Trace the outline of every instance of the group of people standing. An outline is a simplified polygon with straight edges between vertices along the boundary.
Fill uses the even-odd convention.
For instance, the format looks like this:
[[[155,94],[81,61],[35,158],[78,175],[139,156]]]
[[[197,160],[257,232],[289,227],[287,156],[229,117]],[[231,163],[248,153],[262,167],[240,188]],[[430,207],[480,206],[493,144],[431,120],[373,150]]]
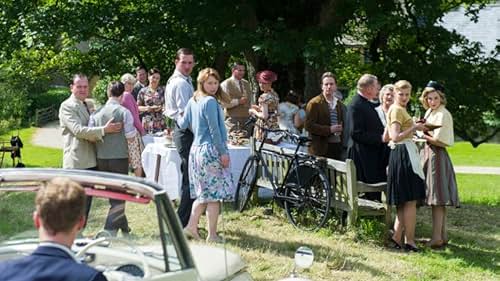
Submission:
[[[235,62],[231,68],[232,76],[223,81],[216,69],[206,68],[199,72],[194,90],[191,76],[195,61],[193,50],[182,48],[177,51],[174,71],[163,89],[160,85],[160,72],[154,68],[148,72],[142,67],[136,68],[136,78],[130,74],[123,75],[121,81],[112,82],[108,88],[108,102],[93,114],[84,102],[88,96],[88,79],[82,75],[75,75],[70,87],[72,94],[61,106],[59,115],[64,141],[63,168],[94,169],[127,174],[130,162],[137,176],[143,175],[140,166],[140,153],[143,148],[140,136],[146,133],[162,131],[165,127],[164,115],[173,120],[173,140],[181,159],[182,182],[180,203],[177,211],[186,235],[199,240],[198,226],[200,217],[206,210],[208,226],[208,241],[218,242],[217,223],[221,200],[233,200],[234,183],[229,170],[230,162],[227,143],[229,132],[240,129],[249,116],[257,117],[254,137],[263,141],[264,129],[285,129],[294,133],[307,134],[312,140],[308,153],[340,160],[353,159],[357,172],[357,179],[366,183],[388,182],[388,203],[396,205],[397,213],[393,233],[390,239],[394,247],[418,252],[414,237],[417,205],[425,203],[433,207],[433,234],[429,245],[435,249],[446,245],[448,238],[446,232],[446,206],[459,206],[455,176],[446,148],[453,144],[453,121],[445,106],[444,88],[434,80],[426,86],[421,96],[422,104],[427,110],[423,120],[414,120],[406,110],[412,88],[410,82],[402,80],[381,87],[376,76],[365,73],[357,82],[357,93],[347,107],[337,94],[337,79],[332,72],[323,73],[320,82],[322,92],[302,107],[300,95],[291,90],[282,104],[272,85],[279,77],[268,69],[257,73],[256,78],[261,92],[253,105],[250,84],[244,79],[245,65]],[[122,201],[110,200],[111,205],[105,228],[116,233],[120,228],[125,234],[129,231]],[[413,140],[416,130],[426,143],[421,156]],[[368,199],[380,200],[380,194],[366,194]]]
[[[432,248],[440,248],[449,243],[446,228],[446,206],[459,207],[459,202],[455,174],[446,147],[452,145],[454,141],[452,116],[445,108],[446,102],[443,86],[434,81],[428,83],[420,97],[423,107],[427,110],[423,119],[416,120],[410,116],[406,109],[413,87],[408,81],[402,80],[380,87],[377,77],[366,73],[358,81],[358,93],[349,104],[347,117],[349,126],[348,155],[355,162],[358,180],[368,183],[387,182],[388,190],[388,203],[396,206],[397,213],[393,231],[390,240],[390,247],[416,252],[419,250],[415,242],[416,207],[424,204],[432,206],[432,237],[428,244]],[[414,140],[416,134],[425,144],[424,148],[419,152]],[[378,200],[377,195],[370,194],[368,198]],[[380,103],[373,103],[379,97]]]

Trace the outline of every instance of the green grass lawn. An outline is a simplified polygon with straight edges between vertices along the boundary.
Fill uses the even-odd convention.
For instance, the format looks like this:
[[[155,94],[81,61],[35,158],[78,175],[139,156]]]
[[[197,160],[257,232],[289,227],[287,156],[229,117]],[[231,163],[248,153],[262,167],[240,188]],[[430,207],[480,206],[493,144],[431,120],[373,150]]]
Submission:
[[[480,175],[458,174],[459,195],[462,203],[461,208],[448,208],[448,224],[450,244],[444,251],[433,251],[419,244],[423,249],[422,253],[412,254],[389,250],[383,246],[383,225],[377,220],[363,219],[355,229],[343,229],[334,225],[314,233],[300,231],[292,227],[287,221],[283,210],[274,207],[274,214],[267,215],[263,207],[255,207],[241,214],[227,209],[221,218],[219,229],[226,238],[228,248],[240,254],[248,264],[248,268],[255,280],[275,280],[286,277],[292,270],[294,252],[299,246],[306,245],[312,248],[315,254],[315,261],[311,269],[299,273],[313,280],[489,280],[500,280],[500,204],[500,175]],[[19,197],[0,193],[0,240],[19,231],[32,228],[31,217],[32,210],[28,208],[13,208],[13,202],[29,204],[33,196],[25,193]],[[467,144],[458,143],[450,152],[455,165],[469,165],[500,166],[498,154],[499,145],[482,144],[477,150],[469,149]],[[25,129],[20,132],[25,145],[23,152],[27,166],[40,167],[59,167],[61,162],[61,150],[36,147],[29,145],[34,129]],[[416,237],[421,240],[430,238],[431,232],[431,214],[429,208],[423,207],[418,210]],[[107,204],[94,204],[99,209],[97,213],[103,215],[107,209]],[[145,213],[138,212],[144,217],[143,222],[152,219]],[[148,233],[136,226],[133,231]],[[126,211],[137,213],[132,207]],[[464,157],[471,153],[474,157]]]
[[[456,144],[448,149],[453,165],[458,166],[483,166],[500,167],[500,144],[484,143],[477,148],[473,148],[471,144],[467,142],[457,142]]]

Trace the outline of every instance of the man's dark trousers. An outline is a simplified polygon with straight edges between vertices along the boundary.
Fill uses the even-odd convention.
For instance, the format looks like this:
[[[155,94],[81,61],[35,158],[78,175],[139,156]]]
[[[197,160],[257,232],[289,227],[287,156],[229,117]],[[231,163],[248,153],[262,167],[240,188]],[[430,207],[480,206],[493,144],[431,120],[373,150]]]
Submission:
[[[194,136],[192,132],[188,129],[180,129],[177,125],[174,131],[174,142],[181,159],[181,169],[182,177],[181,196],[180,203],[178,208],[177,213],[180,219],[182,226],[185,227],[188,223],[190,216],[194,199],[191,199],[190,193],[189,180],[189,174],[188,163],[189,155]]]
[[[106,220],[105,224],[104,229],[110,231],[117,231],[121,229],[123,233],[128,233],[130,230],[128,225],[128,221],[125,212],[125,201],[113,199],[109,199],[110,207]],[[128,159],[97,159],[97,167],[99,171],[104,171],[116,173],[121,174],[128,174]]]

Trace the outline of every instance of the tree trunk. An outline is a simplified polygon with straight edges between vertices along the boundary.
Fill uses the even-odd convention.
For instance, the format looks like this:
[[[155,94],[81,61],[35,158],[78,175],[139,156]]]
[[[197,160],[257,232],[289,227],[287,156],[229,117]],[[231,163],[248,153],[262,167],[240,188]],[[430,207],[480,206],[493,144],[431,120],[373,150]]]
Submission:
[[[308,64],[305,65],[304,76],[305,83],[304,90],[304,101],[306,102],[313,97],[317,95],[321,92],[320,82],[320,78],[322,74],[322,71]]]

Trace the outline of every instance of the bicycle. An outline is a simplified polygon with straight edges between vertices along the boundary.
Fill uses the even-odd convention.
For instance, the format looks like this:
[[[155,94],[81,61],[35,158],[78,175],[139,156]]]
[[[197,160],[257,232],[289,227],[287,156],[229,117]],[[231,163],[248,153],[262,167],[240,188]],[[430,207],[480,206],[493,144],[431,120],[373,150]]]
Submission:
[[[256,186],[257,172],[260,167],[263,172],[263,176],[267,178],[271,184],[273,191],[273,200],[281,207],[285,209],[288,219],[295,227],[306,230],[313,231],[322,227],[326,222],[330,213],[331,197],[331,190],[329,181],[324,171],[325,163],[311,155],[299,153],[300,147],[305,146],[311,139],[293,134],[287,131],[264,129],[264,137],[257,150],[255,142],[253,146],[255,153],[249,156],[245,163],[237,184],[235,197],[234,208],[240,212],[244,211],[247,206],[252,193]],[[263,151],[273,152],[264,148],[264,144],[268,134],[270,132],[283,134],[297,143],[293,154],[283,154],[290,162],[282,181],[278,183],[263,157]],[[250,118],[246,125],[254,121]]]

